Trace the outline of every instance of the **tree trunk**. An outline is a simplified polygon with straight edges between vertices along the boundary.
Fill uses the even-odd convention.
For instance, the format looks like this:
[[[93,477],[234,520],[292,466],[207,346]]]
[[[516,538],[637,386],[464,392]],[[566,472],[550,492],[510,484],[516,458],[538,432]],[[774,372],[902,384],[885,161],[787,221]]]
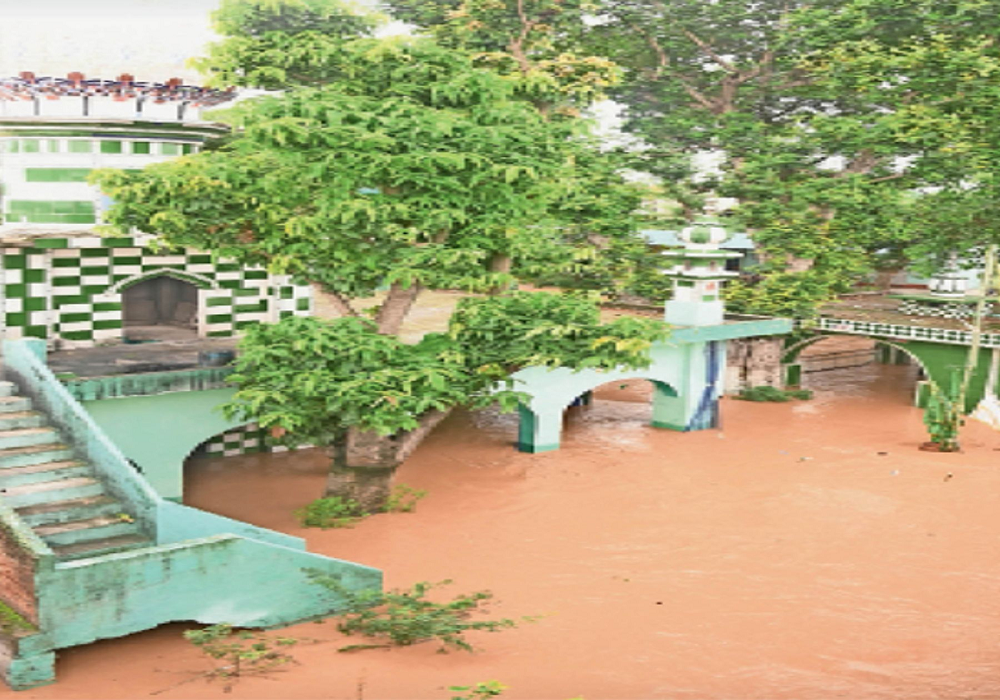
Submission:
[[[371,431],[365,431],[354,428],[349,430],[344,441],[332,448],[332,464],[328,477],[326,495],[354,499],[360,504],[365,512],[378,512],[382,510],[390,494],[392,478],[397,467],[451,411],[432,411],[424,415],[416,429],[391,436],[383,436]]]
[[[421,285],[414,283],[408,287],[404,287],[397,283],[393,283],[387,297],[379,309],[376,320],[379,333],[386,335],[397,335],[416,298],[422,290]]]
[[[512,266],[512,259],[509,255],[498,253],[494,253],[491,257],[489,263],[489,269],[491,272],[504,273],[510,273]],[[489,293],[492,295],[498,295],[507,291],[507,287],[498,285],[492,288]]]

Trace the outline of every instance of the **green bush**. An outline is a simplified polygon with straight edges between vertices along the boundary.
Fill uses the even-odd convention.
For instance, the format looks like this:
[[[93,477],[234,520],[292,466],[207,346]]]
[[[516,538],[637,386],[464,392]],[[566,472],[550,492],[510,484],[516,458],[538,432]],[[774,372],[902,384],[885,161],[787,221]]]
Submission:
[[[450,686],[449,691],[456,692],[462,693],[459,695],[455,695],[449,700],[485,700],[500,696],[507,687],[495,680],[477,683],[473,686]]]
[[[814,394],[808,390],[784,390],[769,386],[759,386],[757,387],[750,387],[742,390],[737,394],[736,398],[743,400],[759,402],[786,402],[793,399],[810,399]]]
[[[236,631],[230,624],[217,624],[198,630],[184,631],[184,637],[212,659],[221,663],[206,674],[209,678],[218,677],[226,681],[226,691],[229,692],[233,681],[247,675],[261,675],[266,674],[285,664],[296,662],[284,649],[297,643],[296,639],[284,637],[270,638],[260,632]]]
[[[314,573],[313,580],[329,590],[346,603],[348,611],[340,616],[337,629],[348,636],[357,634],[387,641],[377,644],[359,644],[342,647],[338,650],[344,652],[392,646],[406,646],[435,639],[442,645],[438,652],[445,653],[451,649],[474,651],[463,634],[470,630],[495,632],[503,629],[516,627],[517,623],[514,619],[482,620],[469,620],[472,614],[483,611],[482,605],[494,596],[490,591],[480,591],[469,594],[461,594],[446,602],[434,602],[426,599],[427,593],[434,588],[452,583],[449,579],[438,583],[418,582],[409,589],[395,589],[384,592],[376,590],[352,591],[347,589],[336,579]],[[533,618],[522,618],[529,622]]]
[[[399,484],[394,486],[384,506],[384,512],[390,513],[395,512],[413,512],[418,502],[429,494],[426,490],[417,489],[404,484]]]
[[[304,527],[318,527],[323,529],[338,528],[348,528],[369,514],[363,511],[359,503],[352,499],[334,496],[317,499],[293,513]]]

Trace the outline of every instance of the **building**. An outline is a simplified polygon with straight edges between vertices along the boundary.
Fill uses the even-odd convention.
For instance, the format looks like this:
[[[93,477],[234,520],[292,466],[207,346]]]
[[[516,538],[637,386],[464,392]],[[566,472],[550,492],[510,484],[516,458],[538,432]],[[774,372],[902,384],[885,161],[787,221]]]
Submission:
[[[113,343],[231,337],[250,324],[277,320],[284,315],[311,313],[311,290],[261,269],[245,268],[198,251],[154,249],[152,232],[136,232],[126,237],[102,237],[96,229],[111,201],[85,180],[95,168],[141,169],[147,165],[198,152],[227,133],[227,127],[203,120],[201,111],[233,99],[232,93],[182,85],[177,79],[161,83],[141,83],[124,74],[113,80],[88,80],[77,72],[64,79],[42,78],[23,72],[20,77],[0,80],[0,206],[0,305],[4,313],[1,338],[43,337],[54,350]]]

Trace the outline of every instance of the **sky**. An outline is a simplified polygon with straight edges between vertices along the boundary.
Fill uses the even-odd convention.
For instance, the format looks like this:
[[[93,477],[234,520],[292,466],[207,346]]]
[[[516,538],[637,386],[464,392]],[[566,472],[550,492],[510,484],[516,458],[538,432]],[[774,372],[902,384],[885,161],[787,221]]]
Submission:
[[[188,58],[202,54],[204,45],[214,39],[210,26],[210,12],[217,7],[219,0],[0,0],[0,76],[14,76],[27,69],[39,76],[64,76],[71,71],[79,71],[89,78],[113,78],[128,71],[141,81],[164,81],[172,77],[179,77],[190,83],[199,84],[201,80],[197,72],[184,66]]]

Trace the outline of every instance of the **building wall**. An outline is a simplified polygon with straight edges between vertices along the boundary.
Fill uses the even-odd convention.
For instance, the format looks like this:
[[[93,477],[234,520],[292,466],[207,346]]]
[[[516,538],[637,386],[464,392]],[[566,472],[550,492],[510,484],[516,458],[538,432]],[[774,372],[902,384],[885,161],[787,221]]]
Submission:
[[[36,564],[31,551],[24,546],[19,537],[19,533],[13,530],[8,520],[2,519],[0,523],[0,603],[5,604],[18,614],[33,623],[38,623],[38,615],[34,583]]]
[[[123,339],[123,290],[130,283],[161,274],[171,274],[198,287],[198,329],[200,337],[229,337],[255,323],[276,321],[288,315],[308,315],[312,309],[312,293],[308,286],[294,285],[287,276],[270,276],[264,269],[243,267],[231,262],[213,262],[209,254],[192,251],[157,251],[147,246],[151,237],[104,239],[94,236],[38,239],[29,247],[0,247],[0,299],[4,316],[3,336],[8,339],[27,337],[45,338],[64,347],[80,347]]]
[[[40,130],[27,136],[19,134],[0,137],[0,179],[3,183],[3,216],[5,224],[31,224],[92,225],[100,222],[100,215],[109,202],[85,180],[94,169],[105,168],[135,170],[182,155],[196,152],[201,148],[200,139],[185,136],[184,132],[161,134],[139,130],[140,134],[113,133],[95,134],[91,131],[64,130],[47,134]]]

